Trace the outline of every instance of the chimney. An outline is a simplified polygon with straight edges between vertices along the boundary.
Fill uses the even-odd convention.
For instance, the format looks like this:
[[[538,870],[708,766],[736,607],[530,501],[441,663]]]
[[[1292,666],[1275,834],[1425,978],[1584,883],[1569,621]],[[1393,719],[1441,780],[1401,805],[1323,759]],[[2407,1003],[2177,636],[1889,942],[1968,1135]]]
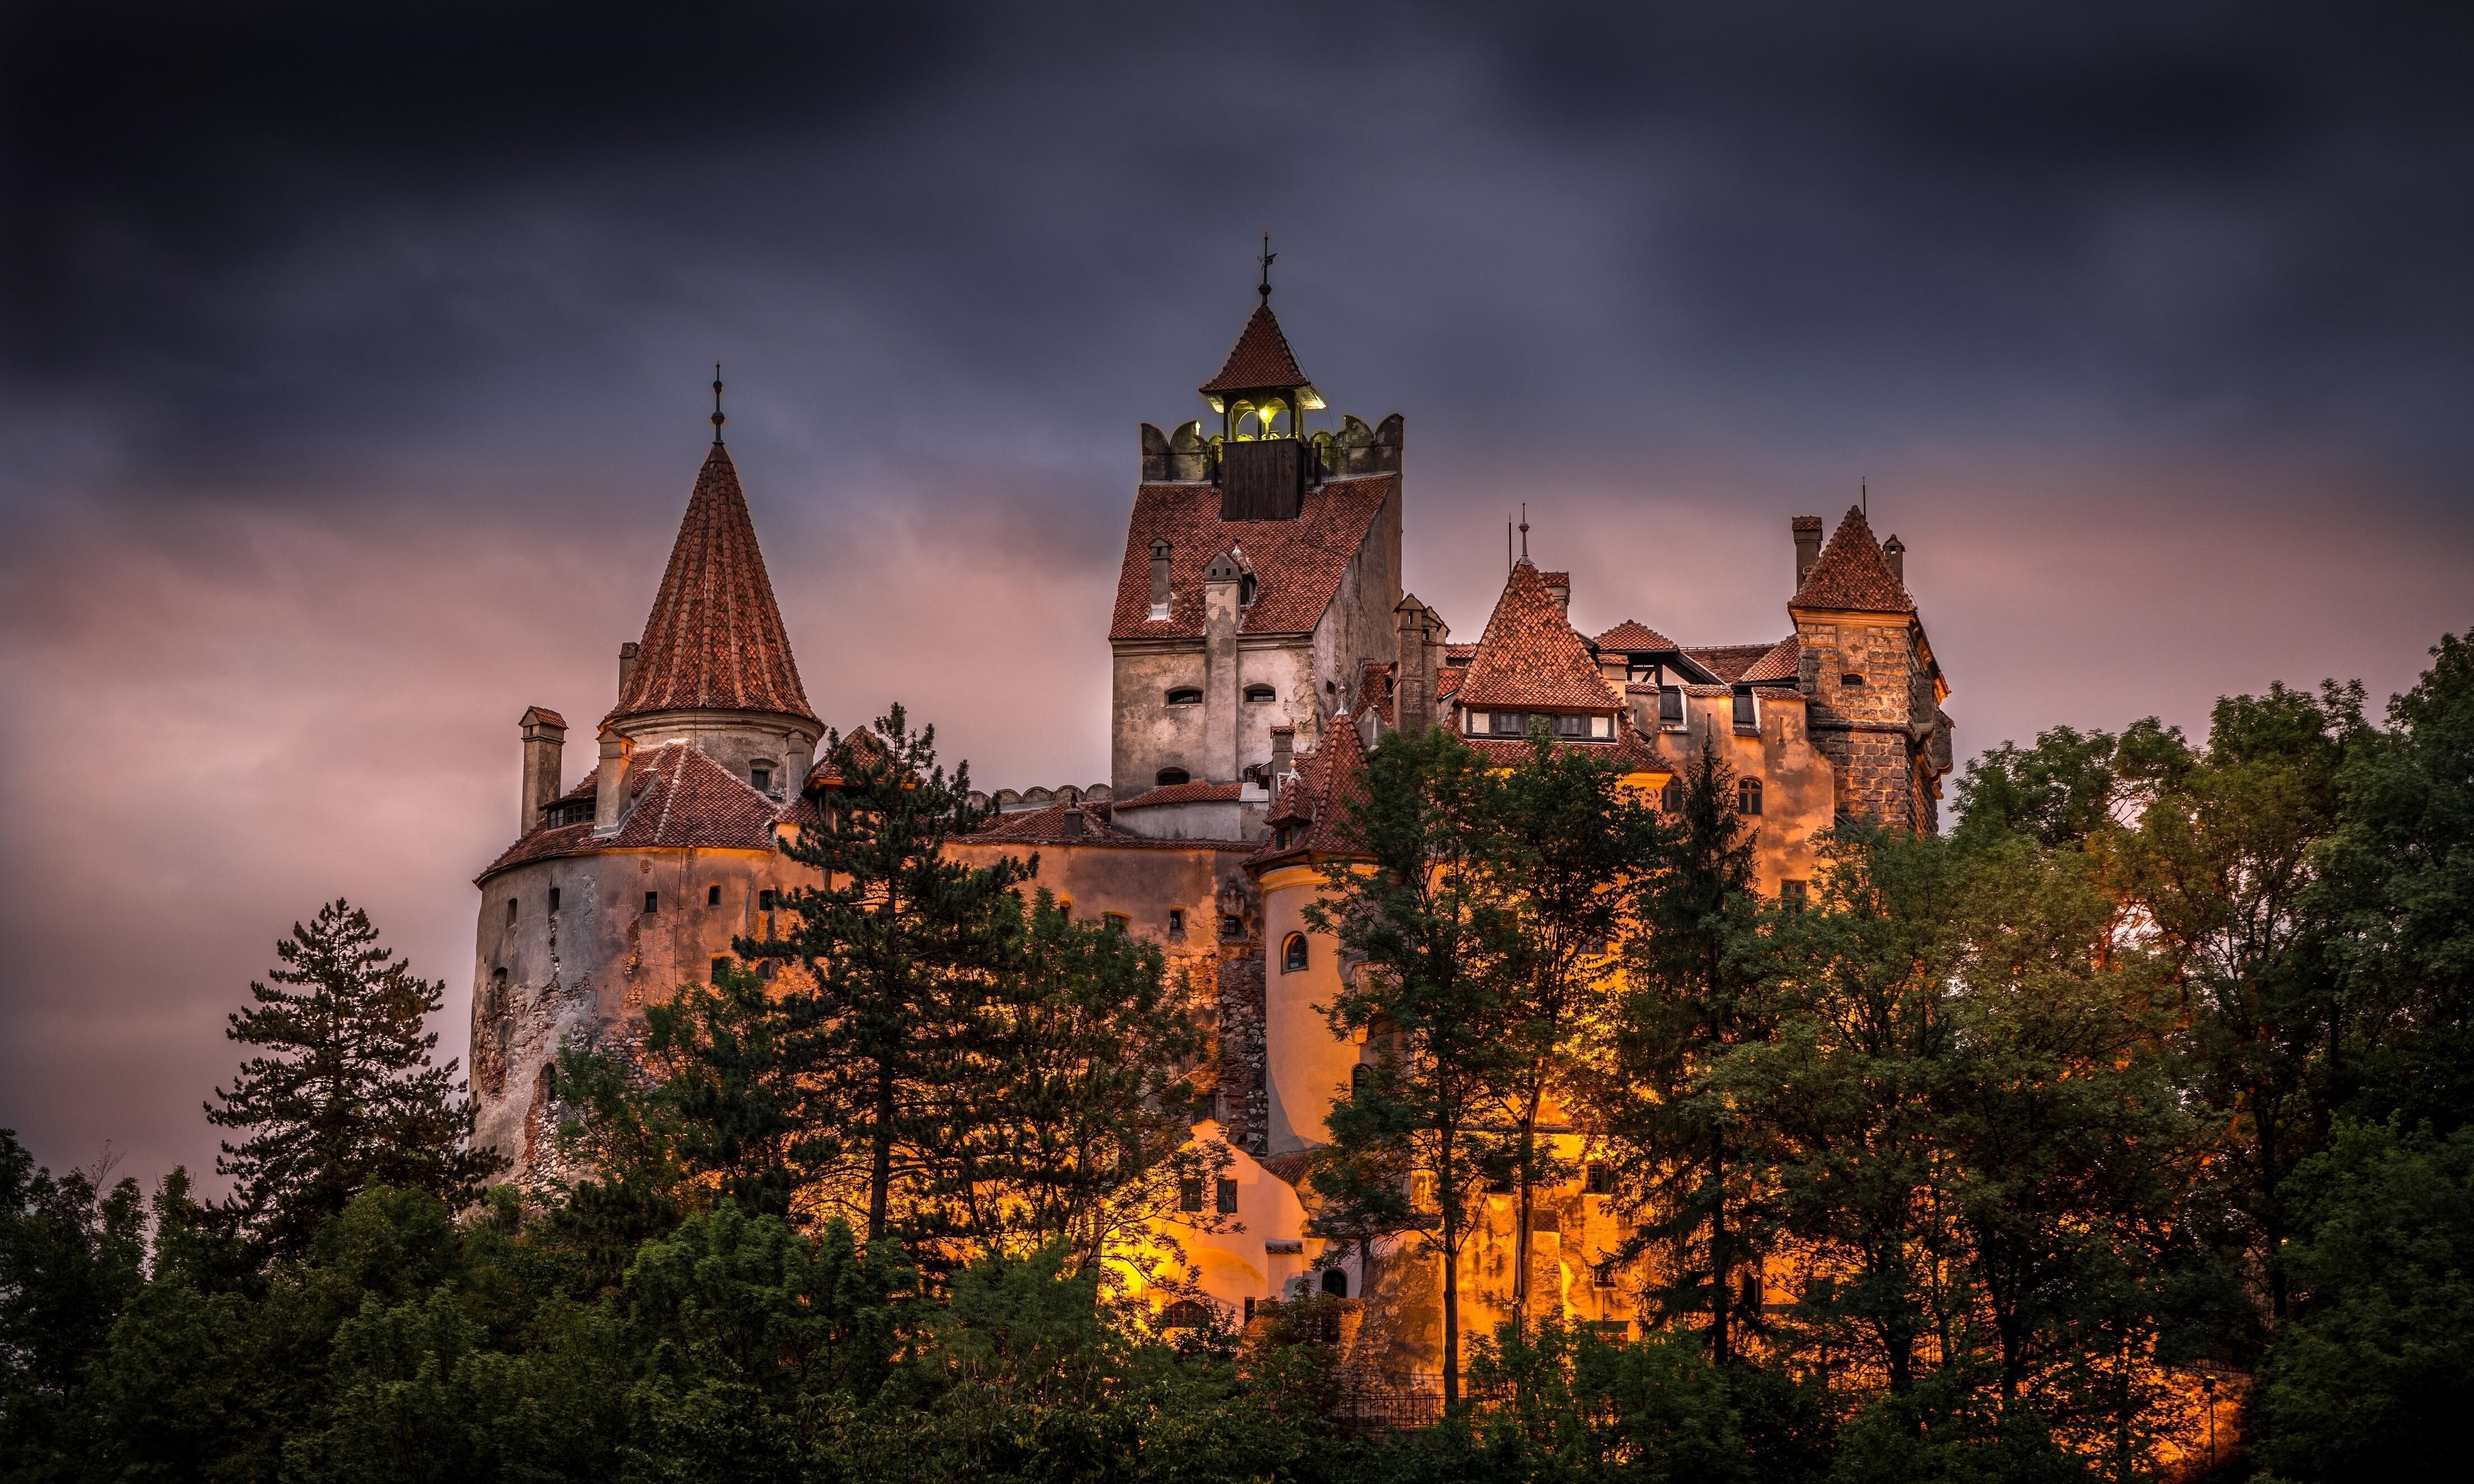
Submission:
[[[1069,807],[1062,815],[1061,824],[1061,834],[1068,839],[1078,839],[1083,837],[1085,830],[1085,817],[1083,812],[1078,807]]]
[[[605,729],[600,733],[596,783],[594,833],[605,836],[616,833],[619,825],[626,796],[625,779],[633,742],[614,731]]]
[[[1800,590],[1817,560],[1823,542],[1824,523],[1820,517],[1794,517],[1791,523],[1796,555],[1795,577],[1796,586]]]
[[[629,681],[635,669],[641,645],[635,642],[626,642],[620,645],[618,670],[618,693],[621,698],[625,696]]]
[[[1904,556],[1906,548],[1894,533],[1882,547],[1883,557],[1894,578],[1904,586]]]
[[[1151,545],[1151,588],[1149,620],[1163,620],[1170,619],[1173,595],[1171,584],[1171,544],[1164,539],[1154,539]]]
[[[1435,679],[1430,633],[1435,615],[1411,594],[1395,608],[1397,654],[1393,700],[1396,728],[1413,736],[1433,725],[1433,698]]]
[[[566,724],[558,713],[538,706],[528,709],[520,719],[522,757],[519,838],[528,835],[544,824],[544,811],[561,792],[563,747]]]
[[[1233,547],[1212,558],[1203,572],[1204,662],[1204,733],[1201,776],[1194,781],[1224,784],[1239,781],[1239,596],[1245,569]]]
[[[1272,753],[1270,766],[1270,789],[1275,795],[1281,780],[1294,770],[1294,726],[1278,726],[1271,729]]]
[[[1569,575],[1567,572],[1542,573],[1550,594],[1560,610],[1568,614],[1570,588]]]

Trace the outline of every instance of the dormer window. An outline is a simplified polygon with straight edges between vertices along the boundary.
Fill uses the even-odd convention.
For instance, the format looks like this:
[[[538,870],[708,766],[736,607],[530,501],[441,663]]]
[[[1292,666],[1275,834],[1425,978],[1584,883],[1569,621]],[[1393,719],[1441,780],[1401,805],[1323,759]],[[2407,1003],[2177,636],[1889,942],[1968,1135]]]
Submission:
[[[1274,700],[1276,693],[1274,688],[1266,684],[1258,684],[1246,687],[1243,693],[1243,698],[1246,702],[1254,704],[1269,703]]]
[[[1733,723],[1735,729],[1742,731],[1757,731],[1758,727],[1758,707],[1757,699],[1748,688],[1734,690],[1733,697]]]
[[[1251,572],[1241,575],[1238,581],[1238,600],[1241,608],[1250,606],[1255,600],[1257,590],[1257,578]]]
[[[754,763],[750,765],[749,777],[751,786],[760,792],[771,792],[773,785],[773,770],[770,765],[765,763]]]
[[[1170,706],[1194,706],[1203,704],[1203,693],[1200,688],[1182,687],[1169,691],[1166,695],[1166,703]]]
[[[1686,724],[1686,700],[1683,689],[1677,686],[1661,686],[1659,691],[1659,717],[1661,727],[1668,729],[1682,729]]]

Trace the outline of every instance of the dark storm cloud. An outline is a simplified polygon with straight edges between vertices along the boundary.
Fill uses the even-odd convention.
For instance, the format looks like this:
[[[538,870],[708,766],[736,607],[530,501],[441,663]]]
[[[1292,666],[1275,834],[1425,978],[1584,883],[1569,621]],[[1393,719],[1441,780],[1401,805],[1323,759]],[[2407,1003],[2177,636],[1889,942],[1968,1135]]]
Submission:
[[[810,5],[0,3],[0,1114],[57,1165],[117,1138],[141,1171],[212,1155],[195,1102],[231,1064],[216,1029],[283,925],[346,890],[449,992],[445,1043],[462,1044],[474,870],[504,845],[515,805],[514,717],[536,701],[586,722],[609,704],[616,645],[638,630],[702,449],[706,368],[729,364],[730,434],[811,696],[841,726],[905,699],[992,786],[1090,782],[1105,770],[1105,615],[1139,421],[1181,421],[1251,304],[1256,232],[1275,233],[1277,307],[1300,358],[1340,410],[1409,416],[1409,582],[1471,639],[1496,595],[1506,515],[1528,500],[1540,559],[1572,569],[1584,626],[1635,617],[1696,642],[1777,637],[1791,514],[1837,514],[1870,474],[1876,526],[1903,535],[1967,749],[2058,723],[2199,722],[2216,693],[2340,673],[2396,689],[2440,629],[2463,627],[2474,542],[2474,26],[2464,12],[2240,5]]]

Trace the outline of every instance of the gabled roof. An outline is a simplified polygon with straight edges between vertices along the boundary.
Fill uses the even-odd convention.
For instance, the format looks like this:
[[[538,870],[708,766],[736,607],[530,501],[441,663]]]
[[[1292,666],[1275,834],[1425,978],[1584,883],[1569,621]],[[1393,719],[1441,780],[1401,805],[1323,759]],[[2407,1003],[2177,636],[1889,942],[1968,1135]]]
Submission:
[[[1892,574],[1860,507],[1851,507],[1789,602],[1790,608],[1885,613],[1916,613],[1916,604],[1899,579]]]
[[[1627,620],[1596,637],[1594,642],[1600,649],[1635,652],[1672,651],[1680,647],[1675,642],[1637,621]]]
[[[1198,389],[1204,395],[1275,388],[1288,389],[1309,384],[1267,303],[1257,304],[1218,375]]]
[[[1710,646],[1686,646],[1681,653],[1706,669],[1719,682],[1731,682],[1742,679],[1748,669],[1769,655],[1776,646],[1772,644]]]
[[[1159,786],[1127,799],[1117,801],[1111,806],[1114,811],[1191,803],[1234,802],[1242,798],[1242,785],[1234,783],[1211,783],[1200,781],[1190,781],[1182,784]]]
[[[785,803],[760,792],[689,742],[672,742],[637,752],[628,763],[625,785],[631,805],[615,835],[596,839],[592,822],[537,831],[519,841],[482,872],[475,882],[524,862],[607,850],[679,849],[738,849],[769,851],[775,848],[774,826],[797,802]],[[597,791],[598,765],[563,799],[590,797]]]
[[[1574,630],[1540,572],[1525,560],[1516,565],[1454,697],[1461,706],[1613,710],[1620,704],[1604,683],[1587,641]]]
[[[1800,659],[1800,638],[1789,636],[1769,649],[1767,653],[1734,678],[1741,683],[1757,684],[1779,682],[1793,682],[1798,678]]]
[[[700,472],[626,685],[606,720],[667,710],[707,709],[764,712],[815,720],[803,691],[736,471],[723,446],[716,440]]]
[[[1296,520],[1229,522],[1220,519],[1221,491],[1210,484],[1149,483],[1140,486],[1129,523],[1109,637],[1113,640],[1199,637],[1203,633],[1203,569],[1214,556],[1240,547],[1256,579],[1255,600],[1240,613],[1239,631],[1246,634],[1309,633],[1321,620],[1394,487],[1397,474],[1381,474],[1328,480],[1305,493]],[[1151,547],[1159,538],[1170,543],[1171,609],[1168,620],[1151,620]]]

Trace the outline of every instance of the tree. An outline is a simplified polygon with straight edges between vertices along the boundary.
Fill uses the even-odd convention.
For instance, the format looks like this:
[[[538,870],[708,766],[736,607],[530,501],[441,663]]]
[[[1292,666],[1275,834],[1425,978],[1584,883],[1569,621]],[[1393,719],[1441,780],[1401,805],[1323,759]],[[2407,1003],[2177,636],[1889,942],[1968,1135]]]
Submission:
[[[934,727],[913,731],[897,704],[867,732],[828,739],[827,754],[841,771],[819,822],[801,829],[788,854],[820,873],[823,884],[788,892],[783,908],[798,922],[780,939],[740,939],[736,950],[746,960],[791,959],[805,973],[781,998],[800,1030],[801,1077],[813,1079],[817,1101],[834,1108],[830,1126],[860,1168],[808,1172],[824,1201],[857,1207],[870,1242],[921,1212],[894,1207],[942,1158],[928,1103],[980,1049],[971,1039],[982,1028],[978,1010],[995,992],[1020,915],[1012,889],[1035,872],[1036,857],[972,867],[945,859],[941,842],[975,829],[985,812],[971,801],[967,764],[948,776],[936,761]]]
[[[143,1205],[137,1182],[127,1178],[105,1189],[109,1166],[56,1177],[36,1165],[11,1130],[0,1130],[0,1477],[28,1480],[76,1477],[81,1427],[73,1399],[104,1349],[113,1323],[142,1284]]]
[[[1153,1219],[1176,1212],[1181,1184],[1215,1179],[1231,1160],[1225,1143],[1195,1144],[1190,1135],[1202,1103],[1191,1078],[1208,1044],[1183,985],[1168,983],[1159,950],[1100,922],[1074,922],[1045,889],[1025,905],[997,990],[979,1010],[972,1056],[922,1104],[942,1155],[921,1199],[943,1214],[941,1229],[979,1253],[1021,1255],[1059,1243],[1078,1272],[1097,1270],[1107,1256],[1128,1254]]]
[[[1484,790],[1482,879],[1509,914],[1510,937],[1518,954],[1508,962],[1501,1007],[1504,1116],[1515,1131],[1515,1324],[1526,1326],[1531,1277],[1531,1218],[1536,1189],[1568,1177],[1568,1169],[1540,1139],[1539,1128],[1551,1104],[1577,1093],[1570,1074],[1583,1035],[1604,1023],[1613,957],[1637,881],[1650,875],[1665,840],[1656,814],[1622,788],[1622,766],[1585,747],[1558,747],[1540,721],[1533,728],[1528,754]]]
[[[1485,879],[1493,783],[1482,757],[1445,730],[1395,734],[1367,760],[1363,796],[1350,800],[1346,827],[1359,850],[1323,865],[1327,891],[1304,915],[1363,961],[1324,1011],[1333,1033],[1347,1039],[1363,1033],[1381,1049],[1369,1079],[1335,1104],[1327,1120],[1332,1142],[1317,1154],[1311,1179],[1329,1203],[1322,1225],[1359,1237],[1405,1233],[1442,1263],[1444,1405],[1458,1408],[1461,1343],[1459,1264],[1469,1231],[1470,1202],[1486,1182],[1509,1172],[1511,1142],[1485,1115],[1501,1106],[1507,1061],[1502,1014],[1508,968],[1518,957],[1515,921]]]
[[[444,984],[420,980],[384,946],[366,914],[339,897],[277,945],[282,964],[250,988],[255,1005],[229,1016],[229,1038],[265,1051],[245,1062],[231,1089],[218,1088],[206,1115],[218,1127],[250,1131],[243,1144],[225,1144],[216,1168],[235,1180],[232,1204],[273,1253],[291,1257],[303,1253],[320,1226],[365,1187],[381,1183],[428,1190],[454,1206],[470,1204],[502,1160],[467,1146],[473,1113],[451,1059],[442,1068],[430,1060],[439,1036],[423,1026],[443,1002]]]
[[[1708,1312],[1707,1342],[1712,1359],[1723,1364],[1733,1352],[1734,1276],[1748,1248],[1737,1216],[1744,1198],[1743,1176],[1730,1166],[1730,1109],[1705,1080],[1728,1049],[1767,1034],[1755,1004],[1748,1003],[1753,969],[1738,951],[1754,915],[1753,830],[1735,811],[1735,774],[1707,734],[1686,771],[1672,838],[1660,867],[1640,882],[1630,902],[1634,930],[1624,941],[1625,985],[1606,1042],[1595,1102],[1599,1126],[1632,1158],[1625,1161],[1633,1208],[1657,1212],[1641,1230],[1664,1257],[1661,1304],[1670,1313]]]

